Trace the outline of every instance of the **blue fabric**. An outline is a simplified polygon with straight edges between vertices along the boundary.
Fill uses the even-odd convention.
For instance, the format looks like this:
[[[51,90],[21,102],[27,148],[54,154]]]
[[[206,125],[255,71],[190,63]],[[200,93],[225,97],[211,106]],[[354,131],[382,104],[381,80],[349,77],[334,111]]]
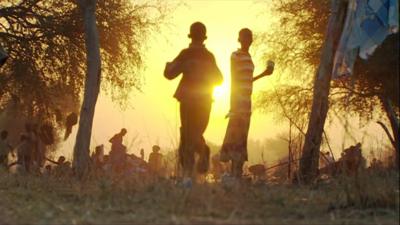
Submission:
[[[361,17],[359,16],[360,12],[356,10],[357,3],[356,0],[349,0],[346,18],[339,44],[337,48],[334,60],[333,69],[333,73],[332,71],[333,78],[336,78],[347,75],[350,75],[357,55],[357,48],[359,40],[363,37],[360,29],[356,29],[359,21]]]
[[[399,26],[399,4],[398,0],[390,0],[389,3],[389,10],[388,21],[390,26],[393,27],[397,27],[398,30]]]
[[[334,62],[332,75],[334,79],[339,77],[351,75],[353,67],[357,54],[362,58],[366,60],[385,39],[389,35],[398,31],[399,23],[399,9],[398,0],[349,0],[348,8],[344,27],[339,44],[336,51]]]

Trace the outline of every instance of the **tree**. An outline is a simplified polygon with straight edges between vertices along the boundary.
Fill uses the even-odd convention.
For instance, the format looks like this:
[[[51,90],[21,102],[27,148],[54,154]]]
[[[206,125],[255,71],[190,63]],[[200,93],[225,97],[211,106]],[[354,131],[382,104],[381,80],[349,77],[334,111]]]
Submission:
[[[320,62],[314,81],[312,106],[304,145],[300,165],[300,178],[306,182],[309,182],[317,176],[318,172],[320,147],[322,140],[322,136],[324,129],[325,122],[329,107],[329,98],[331,75],[333,67],[334,52],[336,48],[335,42],[336,44],[340,38],[341,32],[342,31],[345,18],[347,6],[342,0],[333,0],[332,11],[329,19],[327,31],[321,54]]]
[[[0,4],[0,42],[7,51],[10,57],[0,72],[0,107],[4,113],[11,105],[20,115],[15,119],[34,121],[39,124],[47,122],[61,129],[64,125],[66,116],[71,112],[78,112],[85,79],[85,46],[84,25],[81,13],[75,1],[53,0],[23,0],[19,1],[3,0]],[[103,63],[102,67],[103,81],[101,85],[102,89],[114,99],[122,104],[133,88],[140,88],[141,84],[140,72],[143,65],[145,42],[151,32],[155,30],[164,20],[167,10],[162,2],[150,2],[123,0],[98,1],[98,7],[96,12],[101,56]]]
[[[355,66],[355,71],[357,82],[361,87],[359,87],[356,94],[363,96],[368,99],[374,98],[376,103],[382,106],[381,111],[385,112],[385,113],[390,125],[392,133],[387,132],[388,137],[391,141],[392,145],[396,152],[396,163],[398,168],[400,164],[400,155],[399,114],[400,97],[399,90],[399,53],[400,49],[399,46],[400,36],[397,32],[397,34],[389,36],[379,48],[375,52],[367,62],[359,60]],[[358,105],[359,109],[363,107],[362,105]],[[383,124],[379,120],[378,123]]]
[[[81,7],[85,30],[86,58],[87,56],[87,68],[83,102],[80,113],[79,127],[74,148],[74,156],[73,167],[78,176],[84,175],[87,170],[89,162],[89,152],[92,127],[95,108],[98,96],[100,90],[101,72],[100,45],[96,22],[96,0],[80,0],[78,4]]]
[[[302,121],[308,117],[312,105],[313,87],[314,76],[310,76],[311,71],[316,70],[319,62],[318,58],[322,47],[324,32],[329,14],[329,0],[320,1],[306,0],[297,1],[288,0],[284,1],[274,1],[273,8],[280,18],[276,26],[286,29],[270,29],[271,31],[263,35],[262,41],[268,43],[269,51],[266,55],[275,58],[279,67],[285,67],[284,76],[289,76],[293,82],[277,87],[274,92],[265,92],[258,98],[258,107],[270,110],[275,109],[284,117],[291,116],[292,120]],[[382,104],[382,95],[391,100],[392,116],[399,113],[398,51],[398,35],[391,35],[367,62],[357,59],[352,79],[350,83],[332,82],[329,97],[329,113],[342,117],[349,114],[359,116],[363,124],[383,116],[382,111],[387,115],[388,109],[375,107]],[[285,103],[286,109],[282,110],[282,106],[276,103],[278,98]],[[397,130],[395,126],[391,126],[393,133]],[[393,118],[387,121],[394,121]]]

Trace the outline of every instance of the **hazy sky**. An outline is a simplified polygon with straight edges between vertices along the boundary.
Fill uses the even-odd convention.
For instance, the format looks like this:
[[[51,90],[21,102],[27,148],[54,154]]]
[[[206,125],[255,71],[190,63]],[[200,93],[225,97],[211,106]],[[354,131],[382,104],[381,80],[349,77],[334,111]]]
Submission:
[[[205,135],[207,140],[220,144],[226,128],[227,120],[223,118],[229,110],[229,93],[230,77],[229,64],[230,54],[238,48],[237,33],[242,27],[248,27],[256,32],[265,29],[268,25],[268,15],[261,15],[260,6],[251,1],[185,1],[184,5],[175,10],[167,28],[155,33],[148,43],[149,49],[146,55],[146,67],[143,73],[145,81],[143,88],[143,93],[133,93],[130,102],[130,108],[124,112],[106,96],[101,95],[97,104],[94,125],[92,144],[106,143],[109,138],[123,127],[128,128],[128,134],[125,142],[128,146],[132,138],[137,136],[141,143],[135,145],[131,151],[137,152],[142,145],[147,151],[153,143],[166,147],[174,147],[178,138],[179,118],[177,101],[172,97],[180,78],[173,81],[166,80],[163,76],[163,70],[166,62],[172,60],[182,49],[187,47],[190,41],[187,36],[191,23],[201,20],[207,27],[207,34],[206,47],[215,55],[218,65],[222,71],[225,79],[223,85],[215,90],[213,106],[210,123]],[[273,121],[267,116],[255,113],[253,119],[256,123],[251,124],[250,138],[261,139],[272,135],[274,130],[270,125]],[[265,78],[254,86],[255,91],[266,87],[270,78]],[[259,61],[255,56],[256,72],[262,71],[265,63]],[[65,148],[73,148],[75,132],[64,145]]]
[[[265,3],[246,0],[235,0],[231,1],[225,0],[216,1],[206,0],[184,1],[184,5],[177,8],[173,13],[169,22],[170,26],[164,28],[154,33],[147,43],[149,47],[146,53],[146,67],[143,72],[145,83],[143,87],[143,93],[133,93],[130,99],[129,109],[123,111],[106,96],[100,94],[96,109],[92,137],[92,149],[99,144],[104,144],[109,149],[108,139],[123,127],[127,128],[128,133],[124,141],[130,152],[138,154],[140,148],[144,148],[147,156],[150,151],[152,145],[157,144],[164,148],[175,148],[177,145],[179,125],[178,102],[172,97],[179,81],[179,77],[173,81],[166,80],[163,76],[163,70],[166,62],[172,60],[182,49],[187,47],[190,41],[187,37],[191,23],[201,21],[206,25],[208,38],[205,43],[207,48],[214,53],[218,65],[222,71],[225,79],[223,84],[215,90],[213,107],[210,122],[205,134],[206,139],[218,145],[222,142],[228,120],[223,118],[229,110],[229,95],[230,77],[229,64],[230,54],[238,48],[237,33],[242,27],[248,27],[256,33],[270,28],[274,18]],[[252,118],[249,136],[250,139],[260,140],[274,137],[285,130],[282,124],[277,124],[271,117],[255,111]],[[269,90],[272,84],[277,85],[277,78],[280,74],[275,74],[271,77],[264,78],[254,84],[254,96],[261,90]],[[261,72],[266,63],[259,58],[263,53],[254,48],[250,50],[256,67],[255,74]],[[77,126],[68,140],[62,146],[67,156],[72,156],[72,150],[75,139]],[[335,137],[343,137],[343,131],[334,127],[333,132]],[[373,126],[371,130],[376,130],[378,139],[383,139],[382,132]],[[331,144],[338,146],[338,140]],[[252,158],[250,149],[249,157]]]

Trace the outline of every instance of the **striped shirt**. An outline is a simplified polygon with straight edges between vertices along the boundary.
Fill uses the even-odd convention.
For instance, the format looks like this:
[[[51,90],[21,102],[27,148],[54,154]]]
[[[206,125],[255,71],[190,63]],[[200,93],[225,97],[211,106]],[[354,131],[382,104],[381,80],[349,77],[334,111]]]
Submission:
[[[231,113],[251,113],[251,97],[253,85],[253,77],[254,65],[251,57],[249,53],[239,49],[231,54],[231,60]]]

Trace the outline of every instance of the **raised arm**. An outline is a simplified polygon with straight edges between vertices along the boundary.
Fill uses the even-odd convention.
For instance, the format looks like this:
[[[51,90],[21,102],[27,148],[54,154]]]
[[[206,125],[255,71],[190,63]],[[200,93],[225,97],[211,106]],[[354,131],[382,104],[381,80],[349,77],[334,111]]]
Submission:
[[[170,80],[174,79],[175,78],[183,72],[183,68],[184,52],[183,50],[172,62],[167,62],[164,71],[164,77],[165,77]]]
[[[58,162],[46,157],[45,158],[46,160],[54,164],[60,165],[59,164]]]
[[[109,139],[109,143],[113,143],[116,137],[116,135],[113,136],[113,137]]]
[[[259,79],[263,77],[267,76],[264,72],[260,74],[254,77],[253,77],[252,81],[254,82]]]
[[[274,67],[272,66],[268,66],[267,69],[260,74],[252,78],[254,79],[252,80],[253,82],[263,77],[268,76],[272,74],[274,70]]]

